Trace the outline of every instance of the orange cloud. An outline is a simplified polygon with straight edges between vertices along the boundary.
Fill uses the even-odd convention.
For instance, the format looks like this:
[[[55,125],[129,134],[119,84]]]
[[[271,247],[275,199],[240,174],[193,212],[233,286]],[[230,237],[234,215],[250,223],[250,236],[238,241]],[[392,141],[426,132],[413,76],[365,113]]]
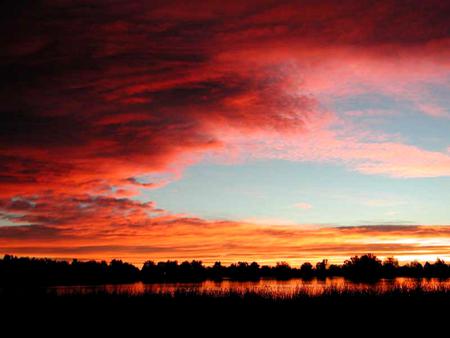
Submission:
[[[120,258],[139,264],[148,259],[160,260],[175,259],[199,259],[209,264],[218,260],[228,263],[242,260],[273,264],[279,261],[287,261],[292,264],[297,265],[305,261],[317,261],[327,257],[332,262],[339,263],[352,255],[370,252],[382,257],[394,256],[403,261],[417,260],[422,261],[438,258],[450,259],[450,227],[416,226],[378,226],[335,228],[324,228],[297,226],[258,225],[246,223],[226,222],[214,222],[195,219],[168,217],[157,217],[140,224],[129,224],[113,225],[102,228],[96,224],[91,228],[32,227],[19,226],[0,228],[0,252],[21,255],[44,256],[64,258],[105,259]]]

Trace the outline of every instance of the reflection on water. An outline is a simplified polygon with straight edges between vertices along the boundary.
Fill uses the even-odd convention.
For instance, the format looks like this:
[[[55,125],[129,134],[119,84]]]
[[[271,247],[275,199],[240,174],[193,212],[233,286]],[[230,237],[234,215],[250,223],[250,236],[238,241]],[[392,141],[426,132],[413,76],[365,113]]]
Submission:
[[[130,284],[115,284],[88,286],[59,286],[49,288],[49,291],[59,294],[88,293],[95,293],[99,292],[127,294],[160,293],[167,293],[172,294],[179,291],[184,292],[194,292],[214,294],[222,294],[230,292],[238,293],[253,292],[260,294],[267,294],[273,296],[287,296],[302,292],[313,295],[317,295],[329,290],[341,290],[370,291],[385,292],[399,287],[409,289],[420,287],[425,290],[431,291],[442,288],[450,288],[450,280],[430,279],[399,278],[393,279],[382,279],[375,283],[359,283],[350,281],[340,277],[333,277],[335,278],[304,280],[299,279],[283,280],[263,279],[256,281],[232,281],[228,280],[220,281],[207,281],[191,283],[157,283],[145,284],[141,282]]]

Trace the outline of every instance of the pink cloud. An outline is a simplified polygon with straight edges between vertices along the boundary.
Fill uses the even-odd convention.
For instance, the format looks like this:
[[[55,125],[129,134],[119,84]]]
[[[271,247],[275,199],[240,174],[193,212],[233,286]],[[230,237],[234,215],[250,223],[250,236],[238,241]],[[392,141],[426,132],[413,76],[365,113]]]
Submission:
[[[273,132],[261,134],[249,134],[243,135],[232,130],[222,131],[221,137],[226,144],[233,145],[227,153],[234,153],[235,161],[264,158],[289,160],[302,162],[307,161],[340,164],[344,165],[353,170],[370,175],[383,175],[400,178],[429,177],[450,176],[450,153],[444,152],[425,150],[413,145],[402,143],[396,140],[397,136],[373,134],[369,132],[362,133],[350,125],[324,114],[321,119],[319,114],[304,125],[302,134]],[[223,155],[220,151],[216,156],[220,161]],[[341,125],[342,131],[336,130]],[[395,138],[391,142],[389,138]]]
[[[294,207],[301,209],[308,210],[312,208],[312,205],[308,203],[304,202],[299,202],[294,205]]]
[[[418,106],[422,112],[436,118],[450,118],[450,113],[445,109],[443,107],[432,104],[419,104]]]

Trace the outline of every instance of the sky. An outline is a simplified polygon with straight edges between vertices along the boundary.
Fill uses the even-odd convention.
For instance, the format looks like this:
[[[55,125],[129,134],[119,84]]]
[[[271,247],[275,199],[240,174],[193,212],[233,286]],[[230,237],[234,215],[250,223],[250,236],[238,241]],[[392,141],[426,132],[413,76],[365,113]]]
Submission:
[[[0,4],[1,27],[0,56],[0,254],[59,258],[106,259],[119,258],[139,265],[146,260],[184,260],[199,259],[208,264],[215,262],[256,261],[269,264],[284,261],[294,264],[328,258],[330,262],[341,262],[350,256],[372,252],[381,257],[396,256],[400,261],[450,259],[450,20],[450,3],[446,1],[355,1],[208,1],[48,0],[28,1],[6,0]]]

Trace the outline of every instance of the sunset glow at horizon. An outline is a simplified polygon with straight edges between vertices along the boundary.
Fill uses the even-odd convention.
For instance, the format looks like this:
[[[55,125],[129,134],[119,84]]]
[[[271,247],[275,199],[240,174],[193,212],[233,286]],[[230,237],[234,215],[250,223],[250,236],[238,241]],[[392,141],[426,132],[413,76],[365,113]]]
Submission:
[[[106,260],[121,259],[138,265],[147,260],[201,260],[206,264],[251,261],[272,265],[284,261],[296,266],[306,261],[341,263],[350,256],[372,253],[381,258],[395,256],[400,262],[450,260],[450,19],[450,2],[434,0],[428,1],[194,1],[94,0],[66,1],[4,2],[0,24],[6,34],[1,38],[0,199],[0,254],[25,256]]]

